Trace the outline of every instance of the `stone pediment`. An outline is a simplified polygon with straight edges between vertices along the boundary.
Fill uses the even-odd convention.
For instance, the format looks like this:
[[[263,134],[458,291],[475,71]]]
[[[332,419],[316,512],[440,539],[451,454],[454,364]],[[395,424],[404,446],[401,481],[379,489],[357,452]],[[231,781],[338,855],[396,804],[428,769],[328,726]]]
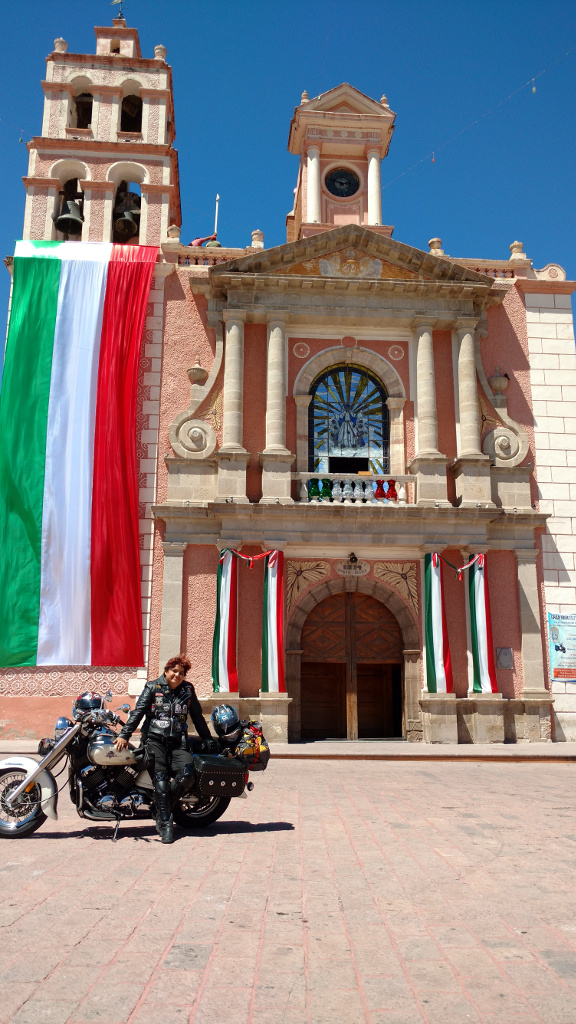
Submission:
[[[383,115],[382,105],[346,82],[316,97],[310,98],[304,106],[307,111],[342,112],[348,112],[358,114],[372,114]]]
[[[488,292],[493,285],[493,279],[456,264],[446,257],[437,257],[357,225],[346,225],[270,249],[247,255],[210,268],[210,277],[214,284],[220,279],[227,278],[229,283],[237,275],[259,276],[273,280],[302,278],[319,280],[344,279],[350,282],[404,282],[408,288],[411,282],[420,286],[444,284],[462,285],[473,284]]]
[[[350,280],[421,280],[422,276],[407,268],[399,266],[387,260],[380,259],[360,249],[351,246],[329,253],[322,257],[314,257],[291,266],[274,271],[275,274],[287,274],[307,277],[346,278]]]

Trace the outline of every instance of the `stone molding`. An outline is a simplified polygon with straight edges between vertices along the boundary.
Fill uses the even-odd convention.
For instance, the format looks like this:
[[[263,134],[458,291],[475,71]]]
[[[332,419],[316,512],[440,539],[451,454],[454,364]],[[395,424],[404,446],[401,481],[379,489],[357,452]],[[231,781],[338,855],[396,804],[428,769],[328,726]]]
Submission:
[[[397,372],[389,362],[377,353],[361,347],[350,349],[339,346],[333,346],[315,355],[306,362],[299,372],[294,383],[293,396],[308,394],[315,379],[325,370],[342,363],[349,363],[356,364],[375,374],[382,381],[390,398],[400,398],[407,400],[403,384]]]

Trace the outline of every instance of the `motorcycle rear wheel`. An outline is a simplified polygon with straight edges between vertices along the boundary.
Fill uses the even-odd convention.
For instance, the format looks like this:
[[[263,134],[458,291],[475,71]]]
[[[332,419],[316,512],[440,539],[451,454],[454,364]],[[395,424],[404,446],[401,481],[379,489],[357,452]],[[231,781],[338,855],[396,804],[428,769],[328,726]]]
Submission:
[[[184,829],[189,830],[202,828],[211,824],[220,818],[228,807],[231,798],[221,797],[214,797],[201,800],[193,804],[184,800],[174,806],[173,813],[174,821]]]
[[[47,820],[41,806],[41,788],[37,783],[33,783],[30,792],[22,795],[14,806],[6,803],[8,795],[25,779],[27,773],[23,770],[8,768],[0,771],[0,838],[15,839],[23,838],[32,834]]]

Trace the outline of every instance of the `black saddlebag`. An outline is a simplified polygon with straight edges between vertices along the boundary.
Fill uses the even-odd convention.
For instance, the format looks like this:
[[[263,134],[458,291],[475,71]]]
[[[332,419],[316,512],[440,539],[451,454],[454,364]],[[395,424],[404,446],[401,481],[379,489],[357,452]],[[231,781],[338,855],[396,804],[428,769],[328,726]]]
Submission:
[[[235,758],[220,755],[196,754],[194,758],[194,768],[196,773],[198,789],[203,796],[237,797],[243,793],[245,786],[246,768],[243,762]]]

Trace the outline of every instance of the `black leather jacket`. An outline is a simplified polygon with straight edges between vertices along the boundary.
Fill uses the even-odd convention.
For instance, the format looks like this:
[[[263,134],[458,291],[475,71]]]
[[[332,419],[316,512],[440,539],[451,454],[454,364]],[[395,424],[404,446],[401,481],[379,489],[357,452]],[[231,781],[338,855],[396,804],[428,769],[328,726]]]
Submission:
[[[187,732],[187,716],[191,717],[197,732],[202,740],[210,740],[211,736],[208,726],[203,716],[201,707],[192,684],[185,680],[174,690],[170,688],[163,675],[156,680],[147,682],[136,704],[120,734],[124,738],[129,739],[145,715],[145,721],[142,731],[144,742],[149,735],[155,739],[183,740]]]

